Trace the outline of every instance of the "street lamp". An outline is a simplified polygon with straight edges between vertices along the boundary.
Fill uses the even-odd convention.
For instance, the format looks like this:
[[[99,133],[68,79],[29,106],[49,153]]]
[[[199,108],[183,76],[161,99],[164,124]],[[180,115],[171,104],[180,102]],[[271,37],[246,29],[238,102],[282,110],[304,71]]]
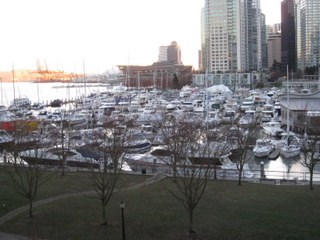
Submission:
[[[124,214],[125,202],[123,202],[123,199],[120,203],[121,214],[122,218],[122,239],[125,240],[125,227],[124,218]]]
[[[265,163],[262,161],[261,160],[260,167],[260,178],[263,179],[265,178],[265,172],[264,167]]]

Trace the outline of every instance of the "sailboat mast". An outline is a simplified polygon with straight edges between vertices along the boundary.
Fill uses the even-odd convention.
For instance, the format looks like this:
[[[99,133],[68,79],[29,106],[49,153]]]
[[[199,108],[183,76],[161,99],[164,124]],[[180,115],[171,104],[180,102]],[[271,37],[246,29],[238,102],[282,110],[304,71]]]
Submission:
[[[1,105],[5,105],[3,103],[3,90],[2,81],[2,77],[0,77],[0,81],[1,85],[0,84],[1,90]]]
[[[167,70],[166,71],[166,89],[170,88],[169,87],[169,74]]]
[[[320,90],[320,65],[319,63],[318,72],[318,90]]]
[[[13,94],[14,98],[13,99],[17,98],[15,96],[15,79],[14,68],[14,64],[12,64],[12,76],[13,90]]]
[[[140,100],[140,72],[138,69],[138,92],[139,102]]]
[[[288,66],[287,64],[287,117],[286,115],[287,119],[287,133],[289,138],[289,129],[290,131],[289,122],[289,79],[288,81],[289,77],[289,73]]]
[[[86,81],[87,83],[86,78],[85,65],[84,58],[83,61],[83,67],[84,81],[85,87],[84,85],[85,89],[85,95],[84,93],[85,97],[87,96],[86,91]]]
[[[154,73],[153,71],[153,89],[156,89],[156,80],[157,72],[157,68]]]
[[[40,103],[39,92],[39,79],[37,75],[37,95],[38,105]]]
[[[161,85],[160,83],[161,87],[161,90],[163,90],[163,70],[161,70]]]
[[[206,38],[205,44],[206,58],[206,66],[204,79],[205,91],[205,98],[204,105],[205,103],[204,110],[204,118],[207,119],[208,115],[208,75],[211,68],[212,70],[212,62],[211,64],[212,59],[209,56],[211,45],[211,18],[209,17],[208,20],[207,24],[208,24],[209,33],[208,34],[209,38]],[[209,16],[211,15],[209,14],[210,10],[210,1],[206,1],[207,12],[208,16]]]
[[[205,84],[205,93],[204,98],[205,96],[204,102],[205,106],[204,104],[204,119],[207,119],[208,115],[208,69],[207,67],[205,74],[205,80],[204,78]]]

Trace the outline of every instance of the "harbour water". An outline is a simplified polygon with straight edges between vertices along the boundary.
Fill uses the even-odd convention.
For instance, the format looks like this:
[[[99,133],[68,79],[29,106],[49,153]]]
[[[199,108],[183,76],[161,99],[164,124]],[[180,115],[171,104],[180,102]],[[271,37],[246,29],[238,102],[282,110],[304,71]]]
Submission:
[[[308,180],[309,172],[308,168],[302,165],[299,157],[287,159],[280,156],[274,160],[270,160],[266,158],[257,158],[255,157],[253,161],[249,164],[249,169],[253,169],[256,170],[257,174],[261,174],[260,173],[261,162],[263,162],[266,176],[269,178],[274,178],[279,179],[283,178],[288,179],[298,178],[300,180],[305,179],[303,180]],[[320,181],[320,174],[315,174],[315,180]],[[315,172],[320,172],[320,167],[319,165],[315,167]]]
[[[102,87],[101,84],[91,83],[93,84],[75,83],[62,83],[58,82],[46,83],[20,82],[13,83],[7,82],[2,82],[0,86],[1,90],[0,93],[0,104],[8,107],[13,100],[15,95],[16,98],[25,97],[29,98],[32,103],[38,102],[46,104],[56,99],[65,100],[72,100],[87,95],[94,92],[101,91],[105,91],[107,87]]]

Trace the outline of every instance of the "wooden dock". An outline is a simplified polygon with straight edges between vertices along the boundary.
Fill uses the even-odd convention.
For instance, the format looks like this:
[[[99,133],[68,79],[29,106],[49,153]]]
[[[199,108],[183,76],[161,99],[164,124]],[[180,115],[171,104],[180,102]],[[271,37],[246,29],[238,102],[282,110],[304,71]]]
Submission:
[[[279,157],[280,153],[280,149],[278,148],[276,148],[268,157],[268,159],[273,160],[277,159]]]

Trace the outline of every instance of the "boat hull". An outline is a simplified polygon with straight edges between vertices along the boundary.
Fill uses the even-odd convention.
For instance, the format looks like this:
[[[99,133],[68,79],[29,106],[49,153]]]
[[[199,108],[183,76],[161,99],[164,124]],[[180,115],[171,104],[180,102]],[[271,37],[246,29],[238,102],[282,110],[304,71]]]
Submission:
[[[300,155],[300,148],[298,147],[291,147],[285,146],[280,149],[280,155],[285,158],[290,158],[295,157]]]

